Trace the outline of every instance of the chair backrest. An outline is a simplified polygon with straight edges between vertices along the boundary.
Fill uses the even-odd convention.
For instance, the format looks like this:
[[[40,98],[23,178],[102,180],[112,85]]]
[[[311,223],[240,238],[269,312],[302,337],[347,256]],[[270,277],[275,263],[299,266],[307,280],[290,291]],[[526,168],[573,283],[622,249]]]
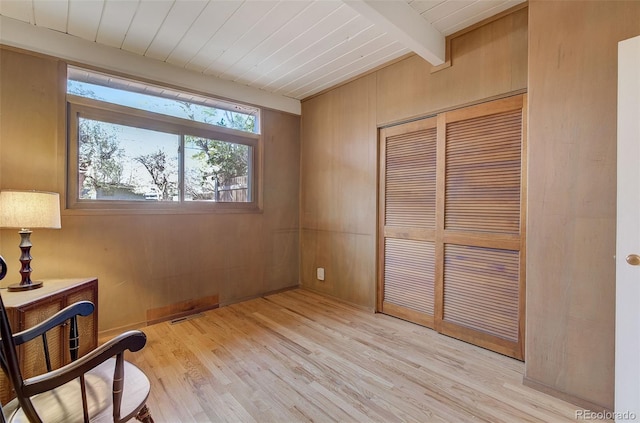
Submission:
[[[0,256],[0,280],[1,280],[6,276],[7,270],[7,266],[6,262],[2,256]],[[6,422],[3,410],[2,411],[2,407],[0,404],[0,423],[4,423]],[[3,353],[3,349],[0,349],[0,362],[2,361]],[[2,309],[4,309],[4,305],[2,303]],[[0,299],[0,304],[1,302],[1,297]]]
[[[13,386],[20,405],[27,413],[30,412],[35,415],[37,414],[29,397],[22,394],[23,379],[19,364],[16,345],[13,336],[7,312],[2,299],[2,295],[0,295],[0,333],[2,350],[0,352],[0,364]]]
[[[79,341],[77,316],[89,316],[94,310],[94,304],[88,301],[80,301],[68,306],[36,325],[15,335],[12,331],[8,314],[0,294],[0,334],[1,338],[0,364],[12,385],[19,403],[26,415],[33,417],[32,420],[39,421],[29,395],[25,393],[25,382],[20,367],[20,361],[18,357],[17,346],[24,344],[38,337],[42,338],[42,344],[47,371],[51,373],[52,369],[50,360],[49,345],[47,339],[47,331],[65,325],[69,326],[69,352],[71,360],[75,361],[78,357]],[[81,373],[77,375],[82,378]]]
[[[7,266],[6,262],[2,256],[0,256],[0,280],[1,280],[6,276],[7,270]],[[5,418],[4,413],[2,409],[2,406],[0,404],[0,421],[1,423],[5,423]],[[3,353],[3,349],[0,349],[0,362],[2,362],[5,360],[1,357],[4,357]],[[0,297],[0,302],[2,310],[4,311],[4,306],[2,302],[2,299]]]
[[[0,256],[0,280],[1,280],[6,276],[7,270],[7,266],[6,262],[2,256]]]
[[[7,313],[1,295],[0,296],[0,334],[1,340],[0,363],[5,373],[10,380],[13,386],[17,386],[15,382],[22,381],[22,376],[19,365],[16,348]],[[7,270],[7,265],[4,259],[0,255],[0,280],[2,280],[6,274]]]
[[[2,295],[0,295],[0,332],[2,348],[0,356],[0,364],[2,365],[3,369],[14,385],[15,379],[22,380],[22,375],[19,366],[16,347],[7,312],[2,299]]]

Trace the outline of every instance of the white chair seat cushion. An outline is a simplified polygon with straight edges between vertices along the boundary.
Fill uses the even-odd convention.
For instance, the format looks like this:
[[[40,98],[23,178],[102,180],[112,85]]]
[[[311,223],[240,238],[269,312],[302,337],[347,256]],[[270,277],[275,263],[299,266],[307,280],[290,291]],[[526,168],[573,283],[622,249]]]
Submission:
[[[53,390],[35,396],[31,398],[33,404],[43,422],[50,423],[64,423],[83,422],[83,413],[80,381],[76,379]],[[91,422],[113,422],[112,399],[112,386],[115,364],[115,358],[111,358],[85,374],[88,408]],[[120,414],[121,418],[128,416],[133,417],[142,405],[146,403],[150,389],[150,382],[144,373],[131,363],[124,361],[124,387]],[[16,398],[3,407],[8,422],[29,422],[19,405]]]

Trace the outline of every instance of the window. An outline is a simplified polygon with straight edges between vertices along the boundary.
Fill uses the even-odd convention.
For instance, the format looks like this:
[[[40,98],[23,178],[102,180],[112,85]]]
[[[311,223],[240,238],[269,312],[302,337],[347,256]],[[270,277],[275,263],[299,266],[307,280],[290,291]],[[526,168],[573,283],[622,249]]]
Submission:
[[[171,209],[176,210],[257,209],[259,196],[258,169],[261,145],[259,133],[259,109],[149,85],[75,68],[69,67],[67,83],[69,141],[68,168],[68,204],[70,208],[99,209]]]

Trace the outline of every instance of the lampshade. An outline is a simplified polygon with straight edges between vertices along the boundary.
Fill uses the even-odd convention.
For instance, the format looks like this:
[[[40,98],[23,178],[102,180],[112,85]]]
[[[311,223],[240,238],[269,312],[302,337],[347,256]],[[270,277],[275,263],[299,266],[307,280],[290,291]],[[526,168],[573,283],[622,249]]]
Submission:
[[[31,191],[3,190],[0,193],[0,227],[5,228],[52,228],[57,229],[61,228],[59,198],[59,194],[53,192]]]

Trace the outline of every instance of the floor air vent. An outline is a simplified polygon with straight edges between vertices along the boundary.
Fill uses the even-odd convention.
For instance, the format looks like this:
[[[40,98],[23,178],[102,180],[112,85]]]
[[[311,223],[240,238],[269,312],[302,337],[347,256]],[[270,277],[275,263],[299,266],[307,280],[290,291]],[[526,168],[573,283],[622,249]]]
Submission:
[[[178,324],[186,321],[189,320],[201,317],[204,314],[200,313],[196,313],[191,315],[175,319],[171,320],[170,323],[172,325]]]

